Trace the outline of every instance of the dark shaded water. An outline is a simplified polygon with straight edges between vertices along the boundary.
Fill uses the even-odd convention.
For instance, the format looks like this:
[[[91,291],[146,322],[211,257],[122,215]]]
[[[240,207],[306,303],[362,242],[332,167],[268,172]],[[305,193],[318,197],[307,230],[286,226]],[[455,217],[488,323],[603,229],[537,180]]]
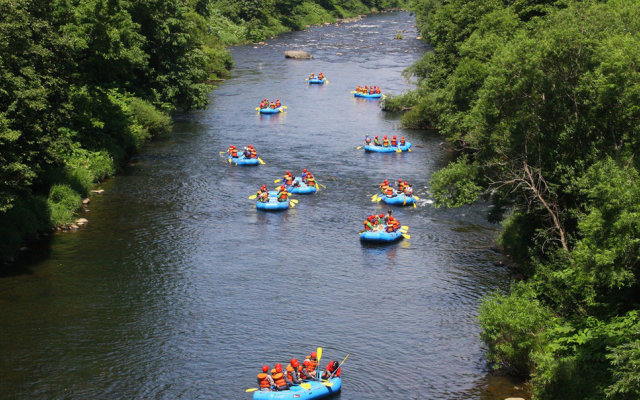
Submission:
[[[488,377],[476,317],[480,296],[508,283],[508,271],[492,264],[499,257],[488,249],[497,228],[485,222],[484,206],[452,210],[436,209],[426,203],[428,176],[446,161],[438,136],[400,129],[397,117],[383,114],[375,101],[355,100],[349,92],[358,84],[377,84],[386,92],[400,93],[409,86],[400,73],[427,49],[418,39],[413,19],[408,13],[389,13],[338,26],[317,27],[270,40],[267,46],[245,46],[232,49],[237,64],[232,77],[213,91],[208,110],[179,117],[173,133],[150,143],[121,176],[104,183],[105,195],[93,196],[86,229],[54,237],[49,257],[0,280],[0,398],[81,398],[250,399],[243,389],[255,386],[255,376],[260,366],[302,357],[321,345],[324,349],[323,363],[352,353],[344,369],[342,399],[430,399],[499,398],[515,393],[511,384]],[[357,235],[367,214],[387,210],[369,200],[380,180],[400,178],[410,180],[423,200],[418,208],[393,209],[401,224],[410,226],[411,239],[388,247],[363,247]],[[270,187],[288,169],[298,173],[307,166],[327,188],[312,196],[297,196],[298,206],[281,214],[260,213],[248,198],[264,182]],[[355,150],[366,134],[402,134],[417,146],[412,153],[382,155]],[[218,154],[230,144],[254,144],[266,164],[256,168],[232,167]],[[261,118],[253,109],[263,97],[279,97],[289,113]],[[308,49],[316,58],[310,61],[284,60],[284,49]],[[323,87],[305,85],[307,73],[322,71],[331,82]],[[405,30],[405,40],[393,40],[397,30]]]

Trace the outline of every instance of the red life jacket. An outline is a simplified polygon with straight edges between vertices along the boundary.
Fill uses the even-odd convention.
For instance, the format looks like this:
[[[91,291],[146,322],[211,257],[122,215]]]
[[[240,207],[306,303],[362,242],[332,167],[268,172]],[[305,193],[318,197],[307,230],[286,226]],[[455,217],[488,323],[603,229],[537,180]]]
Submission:
[[[393,194],[393,188],[392,188],[389,186],[387,186],[386,191],[386,195],[388,196],[392,196]]]
[[[251,151],[251,158],[257,158],[257,150],[256,150],[252,148]]]
[[[405,145],[405,141],[404,137],[400,139],[400,145],[403,146]]]
[[[391,145],[393,146],[397,146],[397,140],[396,138],[392,138],[391,141]]]
[[[388,147],[389,145],[389,141],[388,139],[384,139],[383,141],[383,145],[384,147]]]
[[[232,149],[231,152],[231,157],[236,158],[234,157],[238,157],[238,154],[237,149]]]
[[[287,383],[285,379],[284,374],[281,372],[274,374],[272,377],[274,380],[276,386],[280,389],[287,388]]]
[[[261,388],[269,388],[272,386],[271,385],[268,379],[268,374],[266,373],[259,373],[257,376],[258,381]]]
[[[372,230],[372,225],[369,220],[365,220],[363,221],[364,225],[365,231],[369,231]]]

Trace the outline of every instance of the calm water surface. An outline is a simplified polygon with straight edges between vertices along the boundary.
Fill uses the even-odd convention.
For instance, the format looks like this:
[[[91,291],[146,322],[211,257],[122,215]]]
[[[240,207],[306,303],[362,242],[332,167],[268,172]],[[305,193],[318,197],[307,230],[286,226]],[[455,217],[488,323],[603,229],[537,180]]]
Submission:
[[[488,249],[498,228],[485,222],[486,205],[445,211],[426,204],[428,176],[447,161],[438,137],[433,134],[400,130],[398,117],[381,113],[376,101],[354,99],[349,92],[359,84],[379,84],[384,92],[399,93],[411,86],[400,73],[428,49],[417,37],[413,17],[406,13],[388,13],[341,25],[318,27],[269,40],[266,46],[244,46],[231,49],[236,63],[232,77],[214,90],[207,110],[178,117],[173,133],[148,144],[119,177],[104,183],[105,194],[91,198],[88,226],[77,232],[54,236],[48,256],[0,279],[0,398],[68,398],[247,399],[260,366],[302,357],[321,345],[324,349],[323,363],[352,354],[344,366],[342,399],[497,399],[513,392],[512,385],[488,377],[476,317],[481,295],[508,284],[508,270],[493,265],[499,256]],[[411,239],[386,247],[364,247],[357,235],[367,214],[386,212],[386,208],[369,200],[383,178],[409,180],[423,199],[419,208],[394,208],[394,215],[410,229]],[[280,214],[261,213],[248,198],[262,183],[269,186],[287,170],[298,173],[306,166],[328,188],[310,196],[298,196],[299,206]],[[365,134],[405,135],[416,146],[411,154],[369,154],[356,150]],[[230,145],[253,144],[266,164],[255,168],[232,167],[218,154]],[[289,108],[286,114],[262,117],[253,110],[263,97],[280,99]],[[285,60],[283,51],[302,48],[316,56],[312,61]],[[325,86],[308,86],[304,79],[309,72],[323,72],[331,82]],[[397,31],[404,31],[405,40],[392,40]]]

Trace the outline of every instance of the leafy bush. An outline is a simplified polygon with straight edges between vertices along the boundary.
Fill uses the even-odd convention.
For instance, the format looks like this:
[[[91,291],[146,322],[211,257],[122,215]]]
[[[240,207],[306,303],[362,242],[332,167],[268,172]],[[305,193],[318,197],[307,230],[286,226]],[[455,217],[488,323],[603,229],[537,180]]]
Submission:
[[[431,185],[436,206],[457,207],[474,202],[479,197],[482,192],[482,188],[475,183],[478,172],[477,168],[471,163],[465,155],[457,161],[434,173],[431,178]]]
[[[56,226],[71,222],[75,212],[81,205],[81,196],[68,185],[56,184],[51,187],[47,202],[49,208],[50,218],[51,222]]]

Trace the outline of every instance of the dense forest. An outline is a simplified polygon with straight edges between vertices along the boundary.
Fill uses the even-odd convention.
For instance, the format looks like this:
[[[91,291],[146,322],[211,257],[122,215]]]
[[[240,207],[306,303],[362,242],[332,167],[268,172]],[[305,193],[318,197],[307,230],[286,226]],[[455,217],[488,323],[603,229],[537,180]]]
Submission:
[[[116,172],[123,161],[148,138],[171,129],[171,112],[202,108],[215,81],[225,77],[233,63],[225,45],[259,41],[289,30],[302,29],[309,25],[402,5],[404,0],[27,0],[0,0],[0,162],[0,260],[12,259],[24,241],[73,220],[81,201],[95,184]]]
[[[420,80],[417,89],[384,102],[388,110],[409,110],[402,116],[405,127],[436,128],[455,151],[457,159],[431,177],[431,190],[438,205],[456,207],[483,198],[490,202],[489,220],[503,223],[498,241],[510,258],[518,278],[508,293],[496,292],[484,298],[479,317],[490,363],[502,371],[531,379],[535,399],[640,399],[640,317],[637,310],[640,294],[640,158],[636,156],[640,147],[640,1],[627,0],[594,1],[548,0],[417,0],[416,11],[421,34],[434,49],[408,71]]]

